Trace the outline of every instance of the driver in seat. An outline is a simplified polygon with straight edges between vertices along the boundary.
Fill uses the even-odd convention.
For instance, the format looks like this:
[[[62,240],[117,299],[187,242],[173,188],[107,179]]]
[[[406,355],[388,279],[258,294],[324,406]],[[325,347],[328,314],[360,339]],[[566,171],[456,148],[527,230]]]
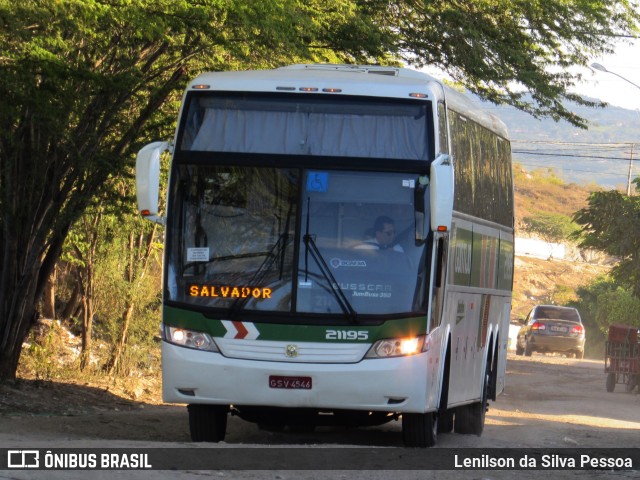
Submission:
[[[357,249],[384,250],[389,250],[402,253],[404,252],[403,247],[396,243],[396,236],[395,223],[393,219],[387,216],[380,216],[375,220],[373,228],[374,237],[366,240],[355,247]]]

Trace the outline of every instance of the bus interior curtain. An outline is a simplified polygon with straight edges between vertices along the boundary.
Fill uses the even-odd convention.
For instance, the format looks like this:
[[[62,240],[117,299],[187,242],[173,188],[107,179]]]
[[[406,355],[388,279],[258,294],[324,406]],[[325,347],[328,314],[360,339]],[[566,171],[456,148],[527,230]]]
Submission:
[[[426,126],[424,118],[388,116],[352,115],[339,114],[207,109],[196,134],[191,131],[184,138],[193,138],[191,145],[185,145],[188,150],[301,155],[367,157],[417,160],[427,158]],[[189,126],[195,128],[190,121]]]

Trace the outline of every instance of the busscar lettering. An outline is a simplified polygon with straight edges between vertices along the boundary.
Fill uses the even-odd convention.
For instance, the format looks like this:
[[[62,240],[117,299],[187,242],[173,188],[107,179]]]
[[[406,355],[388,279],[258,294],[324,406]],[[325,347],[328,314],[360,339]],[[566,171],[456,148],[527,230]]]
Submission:
[[[470,244],[460,242],[455,245],[454,258],[454,269],[456,273],[467,274],[471,273],[472,253],[472,248]]]
[[[222,298],[243,298],[266,299],[270,299],[272,294],[272,289],[265,287],[240,286],[228,285],[215,285],[191,284],[188,288],[188,295],[191,297],[208,297],[213,298],[217,297]]]

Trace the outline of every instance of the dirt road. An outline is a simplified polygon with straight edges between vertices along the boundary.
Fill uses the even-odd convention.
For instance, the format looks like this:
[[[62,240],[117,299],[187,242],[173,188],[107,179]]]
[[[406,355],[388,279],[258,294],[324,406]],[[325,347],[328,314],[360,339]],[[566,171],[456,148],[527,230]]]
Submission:
[[[640,394],[627,392],[620,384],[613,393],[606,393],[602,362],[534,354],[531,358],[509,356],[506,392],[490,405],[484,432],[481,437],[453,434],[439,435],[438,448],[555,448],[613,447],[640,448]],[[6,408],[11,392],[4,391],[0,397],[0,431],[0,444],[3,448],[158,447],[190,447],[186,409],[179,406],[138,404],[120,401],[115,397],[96,398],[92,405],[73,404],[73,392],[57,393],[57,405],[65,405],[64,411],[53,411],[56,407],[29,413],[20,413],[30,408]],[[400,422],[393,422],[384,426],[359,429],[321,427],[311,434],[276,433],[259,430],[256,426],[234,417],[229,421],[226,443],[220,446],[280,446],[309,445],[344,448],[353,446],[402,447]],[[269,473],[236,472],[212,472],[212,476],[234,478],[389,478],[388,472],[360,477],[351,472],[346,476],[295,475],[291,472]],[[472,476],[472,472],[438,472],[438,478],[469,478],[486,479],[513,478],[513,472],[484,472]],[[37,472],[0,472],[0,479],[53,478],[49,475],[36,477]],[[587,477],[637,478],[638,472],[590,472]],[[585,471],[554,472],[553,478],[573,478],[579,474],[585,479]],[[435,478],[425,471],[411,474],[404,472],[400,478]],[[539,472],[518,472],[518,478],[537,478],[545,473]],[[131,476],[136,472],[124,474],[126,478],[162,478],[157,473],[143,477]],[[86,472],[76,477],[67,473],[59,478],[88,478]],[[194,478],[202,478],[203,472],[186,472]]]

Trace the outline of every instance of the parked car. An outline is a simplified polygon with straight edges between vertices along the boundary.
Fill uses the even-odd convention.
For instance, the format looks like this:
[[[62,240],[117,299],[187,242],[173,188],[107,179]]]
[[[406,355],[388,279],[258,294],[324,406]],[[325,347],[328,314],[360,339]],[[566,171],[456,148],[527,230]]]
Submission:
[[[553,352],[569,354],[574,354],[576,358],[584,358],[585,330],[578,310],[574,308],[551,305],[538,305],[532,309],[522,322],[523,326],[519,330],[516,343],[516,355],[531,356],[534,351],[541,352]]]

